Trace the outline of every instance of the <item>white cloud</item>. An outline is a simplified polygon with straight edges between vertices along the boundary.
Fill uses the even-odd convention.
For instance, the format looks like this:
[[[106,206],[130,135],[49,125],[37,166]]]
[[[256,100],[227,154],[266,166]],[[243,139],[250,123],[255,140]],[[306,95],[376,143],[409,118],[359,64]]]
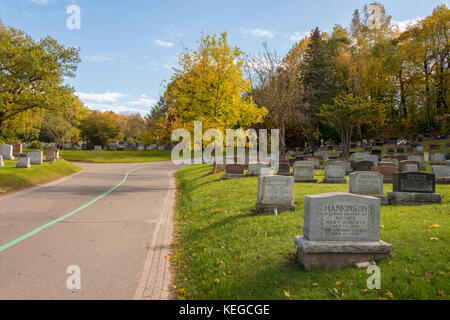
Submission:
[[[50,3],[50,2],[54,0],[31,0],[31,2],[42,5],[46,5]]]
[[[113,61],[113,58],[101,55],[94,55],[92,56],[87,56],[86,59],[87,61],[92,62],[108,62]]]
[[[246,29],[242,28],[240,29],[243,34],[248,34],[254,37],[263,37],[271,39],[274,38],[275,34],[275,32],[273,31],[261,29],[255,28],[257,29]]]
[[[161,47],[173,47],[174,45],[174,43],[172,42],[165,41],[157,39],[155,39],[154,42],[155,45]]]
[[[141,95],[141,97],[137,100],[129,102],[128,103],[129,105],[136,106],[149,107],[153,107],[157,102],[157,100],[149,98],[145,95]]]
[[[138,113],[144,116],[148,114],[149,110],[144,110],[136,108],[129,107],[124,105],[114,104],[111,105],[109,104],[87,103],[84,104],[91,110],[96,110],[104,112],[108,111],[112,111],[118,114],[123,113]]]
[[[308,37],[310,36],[310,32],[303,32],[295,31],[289,34],[285,35],[285,38],[289,39],[291,41],[297,42],[302,40],[306,37]]]
[[[93,101],[97,103],[111,102],[115,102],[119,99],[128,96],[125,94],[114,92],[109,92],[101,94],[93,93],[88,93],[76,92],[78,93],[74,93],[82,100]]]
[[[417,17],[412,19],[401,21],[392,21],[392,23],[398,27],[401,32],[407,31],[406,30],[409,26],[418,22],[424,18]]]

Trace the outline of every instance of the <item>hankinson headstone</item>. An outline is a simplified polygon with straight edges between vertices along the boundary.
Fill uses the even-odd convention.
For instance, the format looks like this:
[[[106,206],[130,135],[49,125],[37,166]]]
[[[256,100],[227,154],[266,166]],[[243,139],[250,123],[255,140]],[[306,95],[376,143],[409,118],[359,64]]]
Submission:
[[[344,167],[340,165],[336,165],[332,164],[325,167],[325,176],[323,182],[324,183],[344,184],[348,183],[345,177],[345,169]]]
[[[241,178],[245,177],[244,173],[244,169],[243,165],[239,164],[230,164],[226,166],[226,172],[222,179],[226,179]]]
[[[2,155],[5,161],[6,160],[14,160],[15,158],[13,155],[13,147],[10,145],[6,145],[0,145],[0,155]]]
[[[396,167],[392,166],[379,166],[377,167],[373,167],[371,171],[380,173],[383,175],[383,179],[384,183],[392,183],[393,181],[393,175],[394,173],[398,173],[398,169]]]
[[[445,165],[446,157],[445,158],[445,153],[433,153],[435,154],[431,154],[430,163],[432,165]]]
[[[297,246],[297,258],[307,271],[314,270],[337,269],[352,265],[356,263],[383,259],[389,257],[392,252],[392,246],[380,240],[380,199],[374,197],[357,195],[345,193],[331,193],[311,196],[306,196],[304,214],[304,237],[295,237],[294,241]]]
[[[278,176],[270,175],[272,176],[259,176],[258,181],[258,198],[256,206],[256,213],[277,213],[285,211],[295,211],[296,209],[294,202],[294,177]]]
[[[412,204],[441,203],[442,201],[442,196],[435,193],[435,175],[433,174],[414,172],[407,172],[405,173],[395,173],[393,181],[393,192],[388,193],[389,201],[392,204],[400,204],[405,205]]]
[[[298,161],[294,163],[293,173],[294,177],[296,183],[317,183],[318,181],[315,177],[315,173],[313,165],[307,161]]]
[[[32,152],[28,152],[28,157],[30,158],[30,162],[31,164],[35,164],[39,165],[43,163],[43,152],[41,151],[30,151]]]
[[[28,157],[20,157],[19,156],[18,161],[16,165],[16,168],[29,168],[31,167],[30,162],[30,158]]]
[[[376,172],[369,172],[361,171],[350,174],[349,190],[350,193],[362,195],[373,196],[381,199],[381,204],[388,204],[388,197],[384,195],[383,188],[383,174]]]
[[[436,184],[450,184],[450,166],[434,166],[436,167],[432,167],[432,171],[436,178]]]
[[[286,176],[291,176],[291,172],[289,163],[279,163],[279,167],[278,170],[277,175]]]

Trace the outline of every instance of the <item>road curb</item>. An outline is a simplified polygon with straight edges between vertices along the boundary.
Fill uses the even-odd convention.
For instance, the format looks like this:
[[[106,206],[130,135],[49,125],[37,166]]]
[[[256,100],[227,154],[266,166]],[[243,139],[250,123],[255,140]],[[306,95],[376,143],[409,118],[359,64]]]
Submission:
[[[173,224],[174,206],[176,194],[176,188],[174,175],[175,171],[168,172],[170,178],[170,182],[166,196],[164,200],[164,206],[159,220],[155,228],[151,243],[138,284],[137,289],[135,293],[134,300],[169,300],[169,287],[171,280],[169,253],[170,248],[173,238]]]

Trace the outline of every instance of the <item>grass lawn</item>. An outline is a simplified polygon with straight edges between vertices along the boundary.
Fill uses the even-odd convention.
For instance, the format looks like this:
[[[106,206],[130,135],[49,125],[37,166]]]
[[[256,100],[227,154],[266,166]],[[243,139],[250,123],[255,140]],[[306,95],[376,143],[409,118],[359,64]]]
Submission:
[[[15,167],[17,162],[18,161],[4,161],[6,166],[0,169],[0,196],[6,194],[53,181],[77,172],[81,169],[71,163],[61,159],[58,159],[53,164],[49,163],[44,163],[41,165],[33,165],[28,169],[20,169]]]
[[[367,290],[366,282],[369,276],[364,269],[350,267],[335,271],[320,271],[306,272],[296,259],[296,248],[292,237],[302,235],[304,196],[339,191],[348,193],[348,185],[296,184],[295,188],[296,212],[288,212],[275,216],[258,216],[254,212],[257,195],[257,178],[221,180],[223,173],[205,175],[212,170],[210,166],[202,165],[189,167],[180,171],[177,175],[178,198],[176,210],[176,238],[170,258],[177,275],[176,287],[171,289],[179,299],[327,299],[448,299],[450,295],[450,229],[448,221],[450,217],[450,186],[437,186],[437,192],[443,194],[443,203],[439,205],[415,206],[381,206],[381,239],[393,245],[393,258],[376,263],[381,269],[382,290]],[[324,174],[321,169],[315,172],[321,182]],[[385,184],[385,193],[393,190],[391,185]]]
[[[171,151],[133,151],[129,150],[121,151],[102,151],[80,150],[60,150],[60,156],[68,161],[75,162],[104,163],[129,163],[152,162],[167,161],[171,160]]]

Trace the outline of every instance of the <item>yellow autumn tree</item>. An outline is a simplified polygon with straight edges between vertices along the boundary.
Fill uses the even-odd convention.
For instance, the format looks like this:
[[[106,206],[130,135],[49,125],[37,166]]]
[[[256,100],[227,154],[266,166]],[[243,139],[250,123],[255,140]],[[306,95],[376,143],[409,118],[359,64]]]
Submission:
[[[237,127],[246,129],[254,124],[262,122],[267,113],[266,108],[259,108],[246,93],[251,89],[251,82],[243,76],[243,52],[237,47],[232,47],[228,42],[227,33],[223,32],[220,36],[214,35],[202,35],[197,48],[193,50],[186,49],[180,56],[179,63],[172,78],[165,95],[171,119],[172,129],[184,128],[192,132],[194,121],[202,121],[204,131],[212,128],[220,130],[232,129]]]

